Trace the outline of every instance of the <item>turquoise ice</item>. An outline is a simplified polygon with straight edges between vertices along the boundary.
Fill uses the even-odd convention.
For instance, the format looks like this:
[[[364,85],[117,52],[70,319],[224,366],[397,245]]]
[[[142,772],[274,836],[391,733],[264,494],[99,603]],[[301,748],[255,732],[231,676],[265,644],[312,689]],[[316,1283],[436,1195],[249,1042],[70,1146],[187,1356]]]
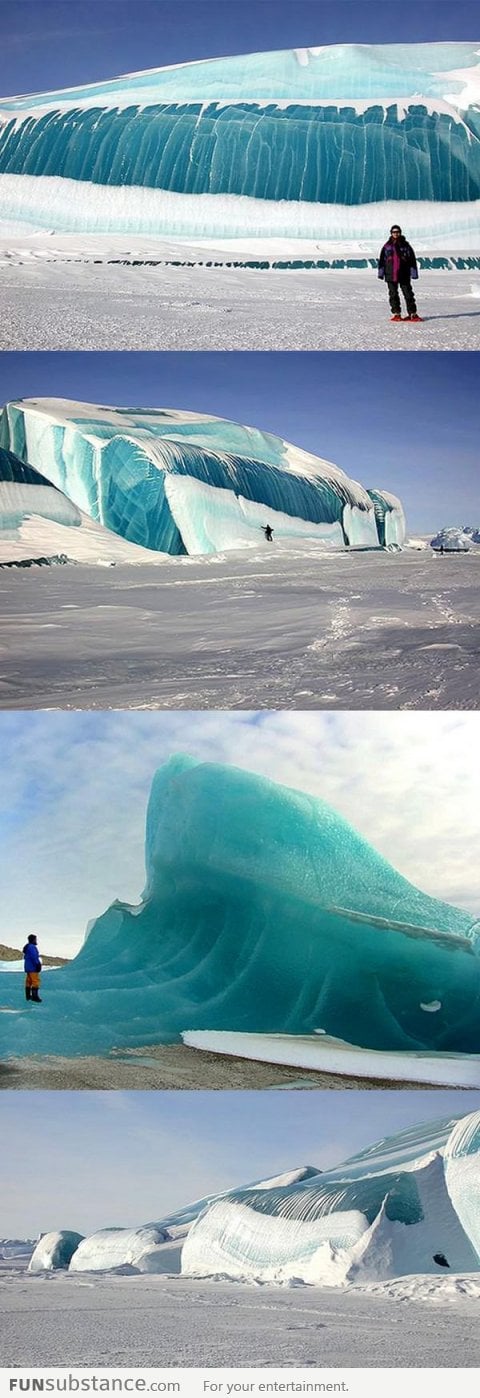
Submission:
[[[2,1003],[18,1013],[0,1015],[1,1054],[108,1052],[111,1048],[178,1041],[183,1031],[201,1029],[297,1035],[324,1033],[364,1048],[477,1054],[480,1049],[480,991],[479,926],[471,915],[419,891],[386,862],[337,812],[323,801],[238,769],[177,755],[160,768],[153,781],[146,822],[146,887],[139,906],[116,902],[91,924],[83,947],[71,964],[47,980],[42,1008],[22,1005],[22,978],[14,973],[3,976]]]
[[[76,89],[7,99],[0,103],[0,173],[57,178],[102,186],[150,188],[190,195],[233,195],[265,200],[350,205],[387,200],[470,201],[480,197],[480,129],[478,65],[480,45],[453,44],[347,45],[245,56],[158,69]],[[79,218],[82,195],[77,193]]]
[[[270,433],[206,415],[163,409],[115,408],[45,398],[7,403],[0,417],[0,444],[37,469],[93,520],[135,544],[169,554],[206,554],[258,542],[266,522],[273,526],[276,538],[310,536],[326,547],[365,546],[403,542],[406,525],[400,500],[377,490],[375,496],[331,462],[299,448]]]

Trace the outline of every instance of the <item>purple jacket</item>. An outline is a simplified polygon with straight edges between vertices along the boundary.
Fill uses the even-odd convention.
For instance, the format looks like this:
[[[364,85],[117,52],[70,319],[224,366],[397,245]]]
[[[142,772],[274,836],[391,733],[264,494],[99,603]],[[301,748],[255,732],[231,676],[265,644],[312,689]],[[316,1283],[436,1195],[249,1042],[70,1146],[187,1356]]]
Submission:
[[[378,278],[394,282],[406,282],[418,278],[418,268],[414,251],[410,244],[402,237],[394,241],[389,239],[382,248],[378,263]]]

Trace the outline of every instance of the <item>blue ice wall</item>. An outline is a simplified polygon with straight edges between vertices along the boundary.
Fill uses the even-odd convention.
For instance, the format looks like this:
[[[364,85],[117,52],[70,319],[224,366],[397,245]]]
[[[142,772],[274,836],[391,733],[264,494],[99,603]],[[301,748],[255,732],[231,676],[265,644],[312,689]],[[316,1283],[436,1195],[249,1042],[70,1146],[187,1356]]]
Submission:
[[[79,404],[74,416],[65,417],[38,411],[26,401],[6,406],[0,420],[0,441],[37,467],[90,517],[134,543],[169,554],[185,553],[185,546],[165,493],[165,473],[189,476],[211,486],[226,488],[246,499],[312,523],[340,523],[348,543],[344,525],[345,504],[367,513],[372,510],[368,493],[337,469],[312,456],[301,470],[302,452],[298,452],[298,470],[288,457],[296,452],[279,438],[221,420],[182,418],[180,414],[120,410],[104,416],[85,417]]]
[[[0,132],[0,173],[58,177],[105,186],[136,186],[188,194],[233,194],[266,200],[351,205],[392,200],[470,201],[480,197],[480,142],[454,113],[430,112],[421,102],[413,103],[400,118],[396,104],[375,104],[360,113],[348,105],[282,106],[241,102],[231,105],[174,104],[120,109],[74,108],[9,121]]]
[[[108,187],[135,187],[187,194],[243,195],[261,200],[351,206],[388,200],[467,202],[480,197],[480,85],[471,74],[479,73],[478,45],[464,43],[408,45],[344,45],[229,58],[158,69],[76,89],[4,100],[0,105],[0,173],[58,177]]]
[[[366,1048],[478,1052],[480,1048],[480,961],[472,917],[419,891],[398,873],[330,807],[319,800],[242,771],[181,757],[171,759],[155,776],[148,810],[146,836],[147,885],[138,908],[115,902],[93,925],[82,949],[71,965],[47,978],[41,1017],[28,1013],[0,1016],[0,1050],[21,1053],[34,1051],[78,1053],[178,1039],[185,1029],[207,1029],[298,1034],[325,1032]],[[3,1002],[18,1006],[22,979],[12,973],[4,978]]]

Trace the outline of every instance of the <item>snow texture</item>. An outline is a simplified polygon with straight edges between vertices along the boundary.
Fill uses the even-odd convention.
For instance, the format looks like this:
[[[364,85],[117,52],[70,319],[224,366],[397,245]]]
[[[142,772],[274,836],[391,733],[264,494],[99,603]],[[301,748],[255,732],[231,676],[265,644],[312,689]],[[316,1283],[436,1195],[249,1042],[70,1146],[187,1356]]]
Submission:
[[[135,545],[169,554],[208,553],[255,544],[264,526],[270,523],[279,537],[311,536],[326,545],[379,547],[379,543],[402,542],[406,531],[401,503],[394,496],[375,492],[375,499],[338,467],[271,434],[208,416],[170,410],[115,409],[58,400],[23,400],[5,405],[0,422],[0,442],[38,470],[92,519]]]
[[[312,1366],[325,1374],[329,1367],[358,1369],[415,1368],[426,1370],[478,1368],[478,1330],[479,1274],[414,1276],[342,1288],[268,1284],[242,1284],[171,1276],[79,1274],[71,1271],[32,1276],[6,1262],[0,1268],[0,1298],[3,1364],[12,1367],[84,1367],[145,1368],[146,1356],[151,1369],[209,1367],[254,1369],[303,1367],[306,1380],[312,1378]]]
[[[6,99],[0,103],[0,171],[7,183],[1,199],[5,218],[74,231],[82,229],[157,231],[167,234],[242,236],[246,229],[265,234],[278,233],[278,209],[288,233],[299,237],[298,204],[310,218],[317,204],[328,207],[333,234],[345,232],[345,210],[384,201],[433,203],[438,207],[437,226],[448,226],[448,205],[468,204],[480,197],[479,47],[469,43],[344,45],[243,56],[184,64],[70,90]],[[41,189],[44,180],[58,185],[56,204]],[[128,194],[128,210],[117,199]],[[12,199],[12,179],[19,187]]]
[[[150,566],[105,568],[101,572],[90,566],[18,570],[9,567],[1,572],[3,665],[0,657],[0,709],[208,709],[435,710],[478,709],[478,625],[480,621],[480,551],[440,556],[424,540],[405,550],[325,550],[312,539],[276,540],[274,548],[260,535],[257,547],[222,554],[162,559],[157,570]]]
[[[323,1031],[363,1048],[470,1054],[480,1050],[478,1009],[480,990],[479,926],[470,914],[420,892],[389,865],[337,812],[323,801],[235,768],[179,756],[171,758],[154,776],[146,823],[146,889],[138,907],[117,901],[89,926],[84,945],[73,961],[52,976],[40,1015],[19,1009],[21,978],[13,974],[4,977],[3,1005],[19,1012],[0,1016],[1,1049],[6,1054],[57,1053],[72,1055],[179,1040],[183,1030],[213,1029],[297,1036]],[[440,1006],[434,1014],[427,1009],[436,1000]]]
[[[438,257],[432,252],[433,242],[429,237],[423,266],[439,270],[422,270],[418,293],[422,323],[391,323],[385,285],[376,277],[376,260],[366,239],[337,257],[332,244],[323,260],[317,244],[309,244],[303,264],[290,244],[275,249],[263,240],[251,271],[240,264],[250,256],[243,246],[229,253],[196,247],[171,250],[153,239],[33,236],[15,240],[10,235],[0,247],[3,316],[0,322],[0,348],[11,350],[103,349],[148,350],[384,350],[388,351],[471,350],[480,349],[480,282],[471,278],[475,267],[479,268],[480,205],[471,232],[471,256],[462,237],[463,255],[454,259],[447,255],[443,238]],[[381,240],[397,213],[388,209]],[[417,234],[416,222],[406,226],[411,237]]]

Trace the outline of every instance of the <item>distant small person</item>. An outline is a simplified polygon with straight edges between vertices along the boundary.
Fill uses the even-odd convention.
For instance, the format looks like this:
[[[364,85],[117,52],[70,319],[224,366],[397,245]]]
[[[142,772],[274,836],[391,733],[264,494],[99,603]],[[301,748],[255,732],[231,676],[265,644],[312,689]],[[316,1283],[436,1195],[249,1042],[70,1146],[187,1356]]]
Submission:
[[[33,1001],[36,1003],[42,1003],[39,995],[40,981],[40,975],[42,968],[42,963],[38,949],[37,942],[37,938],[35,934],[30,934],[26,944],[23,949],[25,977],[25,994],[27,1001]]]
[[[378,262],[378,277],[387,282],[392,322],[402,322],[401,305],[399,291],[400,289],[405,300],[407,312],[405,321],[418,322],[422,320],[418,314],[415,297],[411,283],[412,279],[418,279],[418,268],[414,250],[404,237],[400,225],[393,225],[390,231],[390,237],[381,250]]]
[[[267,524],[264,528],[263,532],[264,532],[265,537],[268,542],[273,542],[273,530],[270,525]]]

